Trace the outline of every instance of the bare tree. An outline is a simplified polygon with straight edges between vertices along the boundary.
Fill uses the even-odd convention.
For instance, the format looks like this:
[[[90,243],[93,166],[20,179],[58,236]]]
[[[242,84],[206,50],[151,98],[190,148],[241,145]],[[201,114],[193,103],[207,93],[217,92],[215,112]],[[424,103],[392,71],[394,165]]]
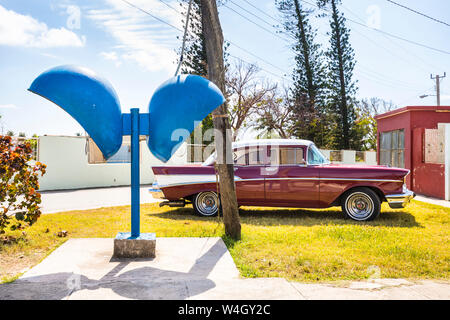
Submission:
[[[242,60],[238,60],[234,66],[234,69],[227,75],[227,86],[230,109],[229,115],[230,117],[230,124],[233,131],[233,141],[235,140],[238,134],[239,130],[253,120],[251,116],[255,115],[260,107],[274,96],[277,86],[276,84],[272,84],[261,79],[257,76],[259,69],[256,65],[244,63]]]
[[[373,97],[371,98],[366,98],[361,100],[360,104],[360,108],[365,112],[372,115],[373,116],[383,113],[391,111],[399,107],[396,105],[391,101],[387,101],[383,99],[377,97]]]
[[[280,95],[279,90],[272,90],[266,95],[266,99],[261,103],[259,105],[257,112],[258,117],[256,121],[256,129],[263,130],[263,134],[270,136],[274,131],[282,138],[288,138],[291,136],[288,123],[291,116],[291,109],[288,104],[290,100],[289,97],[290,93],[289,88],[285,87]]]

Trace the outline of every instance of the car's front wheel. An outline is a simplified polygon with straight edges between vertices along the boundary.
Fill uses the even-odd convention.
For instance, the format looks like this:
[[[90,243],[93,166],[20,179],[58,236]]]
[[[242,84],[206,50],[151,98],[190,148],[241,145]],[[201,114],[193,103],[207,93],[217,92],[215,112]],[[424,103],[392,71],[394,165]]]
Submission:
[[[350,218],[357,221],[368,221],[373,220],[379,216],[381,208],[381,202],[377,194],[373,190],[366,188],[361,187],[353,189],[346,193],[342,199],[342,209],[345,215]]]
[[[195,195],[193,201],[193,206],[196,213],[202,216],[208,216],[208,217],[217,215],[219,210],[219,199],[216,192],[210,191],[202,192]]]

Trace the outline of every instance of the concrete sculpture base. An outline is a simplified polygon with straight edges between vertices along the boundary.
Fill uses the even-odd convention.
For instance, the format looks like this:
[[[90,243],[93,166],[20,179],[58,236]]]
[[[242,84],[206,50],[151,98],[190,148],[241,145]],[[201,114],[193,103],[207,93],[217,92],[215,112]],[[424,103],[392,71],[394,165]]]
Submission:
[[[142,233],[138,238],[131,237],[131,233],[123,233],[119,232],[114,240],[114,249],[113,258],[155,258],[156,240],[156,235],[153,233]]]

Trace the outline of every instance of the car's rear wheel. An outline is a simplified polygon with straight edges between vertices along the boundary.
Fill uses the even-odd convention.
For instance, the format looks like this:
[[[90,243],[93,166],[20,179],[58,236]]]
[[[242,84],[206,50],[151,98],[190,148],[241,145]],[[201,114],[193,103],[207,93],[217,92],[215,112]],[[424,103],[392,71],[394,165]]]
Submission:
[[[193,205],[195,212],[199,215],[204,216],[208,216],[208,217],[217,215],[219,210],[219,199],[216,192],[210,191],[202,192],[195,195],[193,199]]]
[[[342,199],[342,209],[346,217],[350,218],[357,221],[368,221],[373,220],[379,216],[381,207],[381,202],[377,194],[371,189],[362,187],[353,189],[346,193]]]

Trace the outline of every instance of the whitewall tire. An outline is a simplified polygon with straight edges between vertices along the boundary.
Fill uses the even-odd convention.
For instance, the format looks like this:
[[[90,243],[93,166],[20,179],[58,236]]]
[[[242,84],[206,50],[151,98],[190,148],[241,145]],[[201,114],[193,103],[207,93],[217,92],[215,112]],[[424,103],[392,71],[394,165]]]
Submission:
[[[208,217],[215,216],[218,214],[220,203],[217,193],[212,191],[207,191],[205,192],[201,192],[195,195],[193,199],[193,206],[195,211],[198,215]]]
[[[344,213],[348,218],[358,221],[368,221],[373,220],[379,216],[381,208],[381,202],[378,196],[374,191],[369,188],[363,187],[359,187],[351,190],[344,194],[341,205]]]

